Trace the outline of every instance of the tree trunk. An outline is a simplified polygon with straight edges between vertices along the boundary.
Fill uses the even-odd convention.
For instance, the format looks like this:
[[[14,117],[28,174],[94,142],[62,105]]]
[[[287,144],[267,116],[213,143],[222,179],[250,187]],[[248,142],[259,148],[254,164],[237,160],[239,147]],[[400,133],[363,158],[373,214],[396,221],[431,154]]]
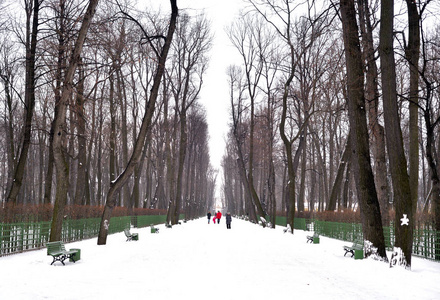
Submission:
[[[409,125],[409,177],[411,194],[412,210],[412,215],[415,216],[417,207],[419,182],[419,138],[418,115],[418,110],[419,102],[418,98],[419,88],[419,68],[420,46],[420,30],[419,15],[416,2],[412,0],[406,0],[408,11],[408,21],[409,25],[408,32],[408,45],[405,53],[409,64],[410,74],[410,85],[409,110],[410,114]]]
[[[435,132],[434,134],[435,125],[431,121],[431,109],[428,108],[424,113],[425,124],[426,128],[426,156],[430,172],[430,177],[432,186],[430,191],[428,195],[431,199],[432,206],[432,210],[434,214],[434,227],[437,233],[440,232],[440,185],[439,164],[439,160],[435,157],[435,153],[438,153],[435,144]],[[440,250],[437,248],[435,251],[435,256],[436,260],[440,259]],[[438,244],[440,240],[439,233],[435,238],[435,243]],[[436,123],[439,123],[440,119],[438,119]]]
[[[307,151],[301,151],[301,165],[300,180],[299,193],[297,203],[298,211],[300,212],[304,212],[305,204],[304,205],[305,199],[305,184],[306,178],[307,158]],[[307,128],[304,128],[304,133],[302,137],[301,137],[303,144],[304,142],[304,147],[302,148],[307,148],[307,141],[306,136],[307,132]]]
[[[15,141],[14,128],[13,124],[15,123],[14,116],[14,109],[13,98],[11,93],[11,89],[13,92],[12,79],[12,69],[10,72],[9,68],[5,68],[4,72],[1,72],[4,70],[0,70],[0,77],[4,84],[5,89],[6,107],[7,112],[5,118],[5,124],[7,118],[6,133],[6,143],[8,144],[7,149],[7,163],[8,175],[7,184],[6,186],[8,190],[12,186],[13,180],[14,171],[16,168],[16,164]]]
[[[63,69],[66,64],[65,51],[65,18],[65,1],[60,1],[59,14],[59,27],[58,36],[57,67],[55,77],[55,85],[54,94],[55,102],[54,113],[54,117],[51,123],[51,127],[49,133],[49,154],[47,166],[47,171],[45,180],[44,203],[47,204],[51,203],[52,188],[54,167],[53,143],[55,128],[55,122],[57,118],[58,112],[58,108],[61,97],[61,87],[63,79]]]
[[[372,151],[375,162],[375,180],[378,197],[381,208],[382,215],[387,215],[388,206],[390,201],[389,196],[389,189],[387,177],[387,167],[385,145],[384,128],[379,122],[379,101],[380,95],[378,89],[378,72],[375,57],[375,53],[373,41],[373,31],[370,19],[369,1],[365,0],[359,1],[360,26],[362,37],[364,58],[366,65],[366,82],[365,89],[366,101],[368,112],[368,119],[372,138],[371,143]]]
[[[287,111],[288,109],[287,104],[288,94],[289,88],[294,76],[293,67],[293,47],[291,46],[292,65],[292,69],[290,74],[288,78],[284,84],[284,91],[282,99],[282,112],[281,119],[279,127],[281,138],[284,144],[287,161],[287,190],[288,200],[286,204],[288,208],[287,217],[287,224],[290,228],[290,233],[294,234],[294,225],[295,203],[295,172],[293,164],[292,149],[292,143],[287,136],[285,132],[285,127],[287,116]]]
[[[30,31],[30,17],[32,9],[32,6],[27,7],[27,15],[28,13],[26,36],[26,65],[25,88],[25,112],[23,128],[23,140],[19,158],[15,170],[11,188],[6,198],[6,202],[14,204],[21,188],[26,166],[29,149],[31,145],[31,136],[32,122],[35,104],[35,89],[36,81],[35,70],[37,39],[39,20],[40,0],[33,0],[33,11],[32,28]]]
[[[187,136],[186,105],[186,101],[183,101],[181,110],[180,119],[180,137],[179,148],[178,163],[177,182],[174,211],[173,211],[171,220],[173,225],[178,224],[180,211],[182,203],[183,176],[184,165],[186,156],[187,144]]]
[[[128,140],[127,117],[127,98],[125,88],[125,83],[121,69],[121,66],[118,64],[115,71],[116,76],[117,88],[117,95],[121,117],[120,121],[121,133],[121,143],[120,145],[122,149],[122,162],[124,166],[128,164]],[[123,206],[128,209],[128,214],[130,214],[132,205],[131,202],[129,186],[130,185],[126,184],[123,189],[122,202]],[[122,49],[118,48],[117,52],[117,60],[120,61]],[[123,34],[122,32],[118,46],[123,44]],[[137,121],[133,120],[135,122]]]
[[[328,211],[335,211],[336,209],[336,205],[338,194],[341,189],[342,183],[342,181],[344,177],[344,173],[345,169],[351,158],[352,149],[351,146],[351,135],[349,134],[347,138],[345,149],[341,158],[340,161],[336,176],[335,181],[332,188],[330,197],[329,202],[326,209]]]
[[[116,173],[116,146],[117,148],[116,141],[116,119],[115,96],[115,89],[113,73],[111,73],[109,77],[110,84],[109,93],[109,98],[110,120],[110,127],[109,148],[110,146],[109,153],[109,168],[110,182],[113,182],[116,178],[117,174]]]
[[[86,185],[87,175],[87,149],[85,116],[84,105],[85,101],[84,96],[84,71],[81,65],[78,66],[79,76],[79,80],[77,89],[76,104],[76,110],[78,146],[78,155],[77,178],[76,183],[75,198],[74,203],[77,205],[85,205]]]
[[[341,0],[341,14],[343,29],[347,74],[347,86],[349,114],[353,160],[357,190],[363,228],[364,239],[370,241],[377,250],[378,256],[385,261],[388,261],[385,250],[385,245],[379,204],[374,183],[374,177],[371,166],[370,160],[368,131],[365,106],[364,81],[363,66],[358,34],[358,30],[354,0]]]
[[[55,120],[53,144],[54,161],[56,169],[57,179],[56,197],[55,202],[53,217],[51,228],[50,241],[54,241],[61,240],[62,225],[64,214],[64,208],[67,202],[68,182],[68,166],[64,154],[63,143],[66,137],[65,127],[66,125],[66,116],[68,103],[72,93],[73,79],[77,66],[80,61],[80,56],[86,35],[92,19],[95,13],[98,0],[90,0],[76,41],[65,77],[60,100],[58,104],[58,113]]]
[[[395,211],[396,246],[401,248],[408,267],[411,268],[411,258],[413,237],[414,217],[412,211],[412,204],[409,177],[407,171],[407,164],[403,144],[397,100],[396,76],[394,55],[393,48],[393,29],[394,7],[393,0],[382,0],[381,5],[380,41],[379,48],[382,76],[382,82],[384,114],[387,146],[389,159],[389,163],[394,195]],[[410,221],[408,225],[402,225],[400,220],[405,214]]]
[[[260,217],[266,219],[266,213],[261,204],[261,202],[255,189],[254,183],[253,172],[254,167],[253,164],[254,158],[253,160],[254,154],[254,129],[255,125],[254,116],[254,94],[250,93],[251,97],[251,113],[250,111],[251,119],[250,124],[249,153],[249,157],[248,161],[249,165],[248,178],[248,184],[250,189],[251,195],[251,199],[255,206]],[[263,223],[263,227],[265,227],[265,223]]]

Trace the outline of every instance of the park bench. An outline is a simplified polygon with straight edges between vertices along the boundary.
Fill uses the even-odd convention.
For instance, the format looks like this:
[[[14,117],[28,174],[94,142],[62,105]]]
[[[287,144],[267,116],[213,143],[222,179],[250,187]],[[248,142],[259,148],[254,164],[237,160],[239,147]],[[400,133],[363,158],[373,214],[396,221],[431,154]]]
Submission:
[[[347,253],[351,253],[352,254],[351,257],[355,256],[356,252],[359,253],[362,251],[362,255],[361,253],[362,257],[363,255],[364,244],[362,240],[355,240],[352,245],[353,246],[343,246],[343,249],[346,251],[344,255],[345,257]],[[358,258],[357,256],[354,258]]]
[[[75,263],[79,258],[79,254],[78,256],[79,249],[70,249],[68,252],[65,248],[65,245],[60,241],[56,241],[54,242],[48,242],[46,243],[47,249],[47,256],[51,255],[53,258],[51,265],[55,263],[56,261],[60,261],[64,266],[64,260],[68,259],[68,258]]]
[[[307,235],[307,244],[308,242],[312,243],[316,243],[315,244],[319,243],[319,234],[315,233],[311,236],[312,235]]]
[[[159,233],[159,228],[154,227],[154,225],[152,224],[150,225],[151,229],[151,233]]]
[[[138,233],[130,233],[130,230],[129,229],[125,229],[124,232],[127,238],[126,242],[127,241],[131,241],[133,240],[137,241],[139,237],[138,238]]]

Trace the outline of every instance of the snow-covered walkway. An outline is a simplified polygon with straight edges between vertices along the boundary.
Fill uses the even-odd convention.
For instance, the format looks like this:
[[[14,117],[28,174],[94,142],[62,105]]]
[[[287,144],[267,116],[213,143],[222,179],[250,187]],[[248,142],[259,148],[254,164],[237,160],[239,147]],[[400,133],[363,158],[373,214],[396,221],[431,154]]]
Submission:
[[[308,299],[440,299],[440,264],[413,257],[412,271],[407,271],[399,267],[390,269],[387,264],[371,260],[356,260],[344,256],[343,246],[349,243],[322,237],[319,244],[306,243],[307,232],[297,231],[292,235],[283,233],[283,228],[265,229],[241,220],[233,219],[231,230],[227,230],[223,217],[220,225],[207,224],[206,219],[193,221],[168,229],[160,224],[160,234],[151,234],[148,228],[130,230],[139,233],[139,241],[127,242],[123,233],[110,235],[106,246],[96,246],[96,239],[67,244],[66,248],[81,248],[81,260],[74,264],[67,262],[65,267],[58,262],[51,266],[52,257],[46,255],[45,249],[0,258],[0,299],[36,300],[41,299],[108,299],[202,299],[210,300],[223,299],[227,300],[256,299],[293,299],[297,297]]]

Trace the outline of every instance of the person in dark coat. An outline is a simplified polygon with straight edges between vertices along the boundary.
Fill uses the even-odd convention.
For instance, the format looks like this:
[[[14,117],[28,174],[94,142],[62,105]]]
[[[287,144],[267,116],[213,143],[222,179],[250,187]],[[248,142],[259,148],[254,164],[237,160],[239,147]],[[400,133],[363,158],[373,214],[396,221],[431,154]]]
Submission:
[[[216,215],[217,223],[220,224],[220,220],[222,216],[221,212],[219,210]]]
[[[231,229],[231,224],[232,218],[230,212],[228,212],[226,216],[226,221],[227,229]]]
[[[208,224],[210,224],[211,214],[211,212],[208,212],[207,215],[208,220]]]

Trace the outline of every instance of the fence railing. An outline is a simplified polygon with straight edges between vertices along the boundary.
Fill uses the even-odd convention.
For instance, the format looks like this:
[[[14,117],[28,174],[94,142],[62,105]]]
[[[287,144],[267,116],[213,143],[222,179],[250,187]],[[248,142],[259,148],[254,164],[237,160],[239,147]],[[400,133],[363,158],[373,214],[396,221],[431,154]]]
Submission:
[[[430,227],[418,227],[414,229],[413,246],[412,255],[440,262],[440,233]],[[362,225],[355,223],[344,223],[332,222],[315,220],[313,221],[309,221],[314,223],[314,231],[321,235],[341,240],[352,242],[356,239],[363,239]],[[387,226],[383,227],[386,250],[392,250],[395,243],[395,233],[394,226]]]
[[[37,249],[44,247],[49,240],[51,223],[50,221],[47,222],[10,223],[0,223],[0,256],[8,255],[25,251]],[[88,219],[70,220],[64,220],[62,228],[61,238],[63,242],[70,242],[97,237],[99,232],[99,228],[101,220],[100,218],[86,218]],[[109,226],[109,234],[121,232],[132,226],[140,228],[149,226],[152,224],[156,225],[166,222],[166,215],[143,215],[141,216],[134,216],[112,217]],[[180,219],[184,219],[184,215],[180,214]]]
[[[342,223],[338,222],[322,221],[314,219],[296,218],[294,220],[294,228],[300,230],[305,230],[314,231],[324,236],[349,242],[353,242],[357,239],[363,239],[362,225],[357,223]],[[440,233],[428,226],[418,227],[414,229],[413,250],[412,255],[440,262]],[[395,243],[395,233],[394,226],[387,226],[383,228],[384,233],[385,245],[387,250],[392,250]],[[287,218],[282,216],[276,216],[276,225],[282,226],[286,226],[287,222]]]

